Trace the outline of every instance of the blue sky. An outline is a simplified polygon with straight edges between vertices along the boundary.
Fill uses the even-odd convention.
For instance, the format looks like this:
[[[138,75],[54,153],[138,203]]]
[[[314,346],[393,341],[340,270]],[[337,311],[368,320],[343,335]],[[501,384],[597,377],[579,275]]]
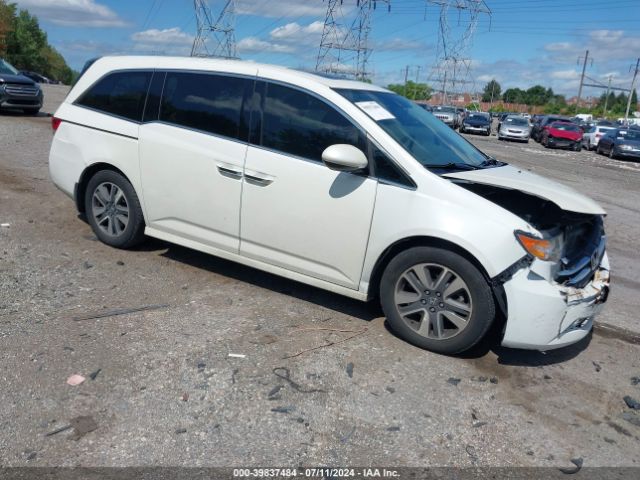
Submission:
[[[587,76],[604,83],[611,74],[615,85],[629,87],[631,80],[629,68],[640,54],[640,0],[485,0],[493,15],[479,17],[474,37],[463,57],[470,59],[471,75],[477,90],[494,76],[504,87],[527,88],[537,83],[552,87],[555,91],[572,96],[577,94],[580,70],[577,59],[588,48],[594,63],[587,68]],[[192,0],[12,0],[37,15],[52,44],[62,53],[72,67],[79,69],[87,58],[109,54],[189,54],[196,26]],[[314,68],[327,4],[321,0],[237,0],[236,37],[241,58],[296,67]],[[372,21],[370,70],[374,73],[374,82],[383,85],[404,80],[403,69],[409,66],[409,78],[425,81],[432,77],[432,69],[438,50],[439,9],[422,0],[391,0],[391,12],[379,1]],[[459,39],[468,17],[450,12],[449,19],[452,40]],[[224,5],[224,0],[209,0],[214,14]],[[586,87],[583,96],[598,95],[603,91]],[[343,0],[347,14],[351,4],[355,5],[356,0]]]

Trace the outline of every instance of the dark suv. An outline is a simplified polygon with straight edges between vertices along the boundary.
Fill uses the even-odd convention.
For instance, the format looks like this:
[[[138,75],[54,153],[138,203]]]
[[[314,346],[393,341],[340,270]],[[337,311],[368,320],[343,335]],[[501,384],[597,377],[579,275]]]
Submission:
[[[42,106],[43,98],[43,94],[38,84],[32,80],[22,75],[10,64],[4,60],[0,58],[0,109],[4,107],[23,110],[27,114],[36,115]]]

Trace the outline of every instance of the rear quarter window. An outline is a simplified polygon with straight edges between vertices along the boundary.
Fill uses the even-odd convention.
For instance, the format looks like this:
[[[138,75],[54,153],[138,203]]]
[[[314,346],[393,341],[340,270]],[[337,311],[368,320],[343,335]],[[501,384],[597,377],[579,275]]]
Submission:
[[[109,74],[99,80],[84,93],[80,97],[75,104],[102,112],[138,122],[142,120],[142,115],[148,87],[152,73],[148,71],[123,71]]]

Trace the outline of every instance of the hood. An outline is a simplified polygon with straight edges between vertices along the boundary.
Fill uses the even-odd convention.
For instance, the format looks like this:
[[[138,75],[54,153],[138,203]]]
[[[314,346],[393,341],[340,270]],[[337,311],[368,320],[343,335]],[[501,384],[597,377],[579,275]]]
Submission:
[[[468,171],[448,173],[442,176],[446,177],[464,180],[475,183],[489,185],[516,190],[551,201],[564,210],[572,212],[603,215],[606,213],[603,208],[591,199],[564,185],[510,165],[499,167]]]
[[[557,138],[563,138],[571,140],[578,140],[582,138],[583,131],[574,131],[562,130],[550,127],[548,130],[550,135]]]
[[[35,82],[28,78],[22,75],[4,74],[0,72],[0,84],[3,83],[24,84],[29,85],[34,85]]]

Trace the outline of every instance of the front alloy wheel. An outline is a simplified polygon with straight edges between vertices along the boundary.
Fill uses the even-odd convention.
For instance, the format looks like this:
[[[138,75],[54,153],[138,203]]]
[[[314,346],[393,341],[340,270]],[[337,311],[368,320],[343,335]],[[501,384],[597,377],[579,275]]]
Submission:
[[[423,337],[440,340],[454,337],[464,330],[467,326],[472,313],[472,301],[468,286],[456,272],[438,264],[423,263],[411,267],[402,274],[396,283],[394,298],[396,308],[405,324]]]
[[[492,324],[495,316],[495,306],[492,291],[483,274],[465,257],[452,251],[436,247],[418,246],[401,252],[392,259],[385,269],[380,282],[380,300],[390,328],[400,337],[415,345],[438,353],[455,354],[469,349],[482,339]]]

